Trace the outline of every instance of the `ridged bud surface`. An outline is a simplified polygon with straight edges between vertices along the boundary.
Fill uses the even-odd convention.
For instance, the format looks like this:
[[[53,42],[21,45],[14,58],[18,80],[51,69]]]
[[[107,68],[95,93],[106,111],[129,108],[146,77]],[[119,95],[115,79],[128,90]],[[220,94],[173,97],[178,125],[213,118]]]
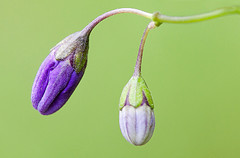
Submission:
[[[155,119],[153,109],[154,108],[152,98],[149,90],[145,82],[141,76],[133,76],[129,81],[125,87],[124,87],[120,100],[119,109],[120,107],[119,118],[119,122],[121,131],[125,139],[132,144],[136,145],[137,146],[146,144],[150,139],[152,136],[155,126]]]
[[[84,35],[80,32],[77,32],[67,37],[58,44],[53,48],[52,48],[50,53],[41,65],[35,78],[32,89],[32,93],[31,97],[32,103],[34,108],[44,115],[48,115],[53,113],[60,109],[67,101],[77,86],[81,79],[84,73],[87,64],[88,42],[88,35]]]

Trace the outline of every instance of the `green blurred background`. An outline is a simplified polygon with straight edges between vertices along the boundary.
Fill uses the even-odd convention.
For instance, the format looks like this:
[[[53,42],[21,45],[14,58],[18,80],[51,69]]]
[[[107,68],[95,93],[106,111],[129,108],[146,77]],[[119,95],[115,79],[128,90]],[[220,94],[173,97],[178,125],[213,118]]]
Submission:
[[[81,30],[92,20],[104,12],[117,8],[128,7],[137,8],[149,12],[159,11],[163,14],[177,16],[191,15],[206,12],[223,6],[240,5],[239,0],[107,0],[96,1],[86,0],[51,1],[46,0],[1,0],[0,7],[0,32],[1,54],[0,70],[1,74],[0,82],[1,86],[0,97],[1,101],[0,112],[0,158],[131,158],[225,158],[240,158],[240,32],[240,16],[229,16],[199,23],[189,24],[165,24],[150,32],[145,48],[142,73],[152,93],[155,105],[156,126],[154,134],[150,142],[143,146],[136,147],[126,141],[121,134],[118,123],[118,104],[120,95],[123,88],[132,75],[141,36],[149,20],[136,15],[124,14],[109,18],[98,25],[91,34],[88,65],[84,76],[78,87],[66,105],[58,112],[49,116],[41,116],[31,105],[30,97],[32,84],[40,64],[48,54],[50,49],[65,37],[74,32]]]

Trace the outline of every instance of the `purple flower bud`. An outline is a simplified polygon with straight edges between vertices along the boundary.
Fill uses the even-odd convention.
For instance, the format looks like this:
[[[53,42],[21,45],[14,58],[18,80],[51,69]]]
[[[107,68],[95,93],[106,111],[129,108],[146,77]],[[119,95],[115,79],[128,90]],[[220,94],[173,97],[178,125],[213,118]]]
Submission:
[[[88,44],[88,33],[87,35],[80,32],[75,33],[70,35],[63,40],[52,49],[50,53],[41,65],[36,76],[34,83],[33,83],[31,99],[34,108],[44,115],[48,115],[53,113],[60,109],[68,100],[80,81],[84,73],[87,64]]]

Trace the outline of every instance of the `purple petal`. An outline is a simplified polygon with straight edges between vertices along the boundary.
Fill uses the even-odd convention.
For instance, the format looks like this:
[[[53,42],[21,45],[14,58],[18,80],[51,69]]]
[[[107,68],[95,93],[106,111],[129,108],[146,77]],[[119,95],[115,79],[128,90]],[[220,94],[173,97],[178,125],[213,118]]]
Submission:
[[[32,103],[34,108],[37,109],[37,107],[45,91],[46,87],[48,83],[49,77],[49,72],[55,68],[58,63],[59,62],[55,60],[53,53],[50,53],[47,57],[43,62],[41,65],[35,78],[34,84],[33,84],[31,97]]]
[[[59,93],[54,100],[48,107],[48,109],[44,111],[39,111],[44,115],[48,115],[53,113],[60,109],[67,101],[70,97],[79,83],[84,73],[86,67],[86,63],[84,67],[84,69],[79,73],[75,73],[77,72],[73,71],[72,75],[67,85],[64,90]]]
[[[63,91],[67,85],[72,75],[73,71],[74,71],[72,67],[70,66],[68,61],[60,61],[58,65],[49,73],[49,79],[48,84],[46,88],[45,92],[42,98],[39,103],[37,108],[40,113],[43,113],[47,111],[49,107],[61,91]]]

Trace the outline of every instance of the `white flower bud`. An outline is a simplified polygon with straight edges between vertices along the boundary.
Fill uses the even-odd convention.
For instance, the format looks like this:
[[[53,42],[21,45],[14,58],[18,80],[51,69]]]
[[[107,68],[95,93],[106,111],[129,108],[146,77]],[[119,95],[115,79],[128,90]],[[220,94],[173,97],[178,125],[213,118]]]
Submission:
[[[143,145],[149,141],[152,136],[154,130],[155,124],[154,112],[153,111],[148,105],[144,104],[136,108],[132,106],[125,106],[119,113],[119,118],[120,128],[123,135],[126,140],[132,144],[137,145],[135,146]]]
[[[125,87],[122,93],[119,106],[120,110],[119,115],[119,122],[121,131],[125,139],[132,144],[138,146],[146,144],[150,139],[152,136],[154,130],[155,124],[155,119],[153,109],[153,103],[151,95],[149,90],[145,82],[141,76],[133,76]]]

